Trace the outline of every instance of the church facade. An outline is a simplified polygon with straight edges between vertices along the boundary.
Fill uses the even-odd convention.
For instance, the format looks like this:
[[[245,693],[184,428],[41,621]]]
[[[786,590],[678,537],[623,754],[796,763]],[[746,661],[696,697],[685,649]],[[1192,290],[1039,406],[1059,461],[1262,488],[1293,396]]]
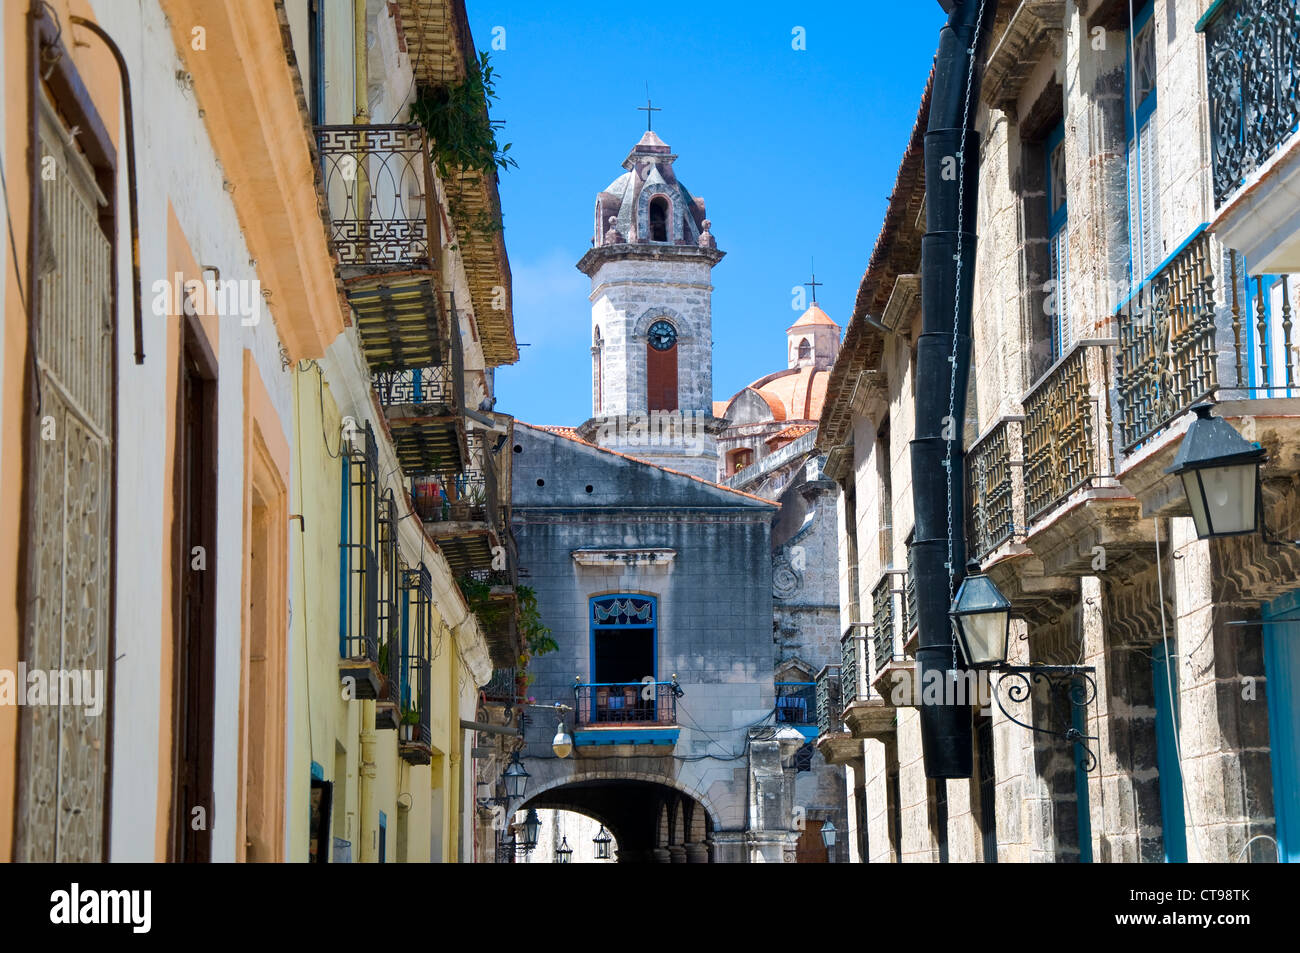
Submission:
[[[751,489],[723,485],[728,464],[718,442],[761,444],[762,462],[784,461],[781,484],[819,487],[812,435],[839,340],[839,328],[815,307],[787,330],[789,365],[723,404],[712,401],[712,268],[722,260],[703,206],[677,179],[671,148],[648,130],[623,162],[624,173],[596,196],[594,244],[577,265],[592,281],[592,417],[578,426],[518,426],[512,442],[513,527],[521,568],[559,650],[529,660],[529,694],[538,706],[568,706],[532,717],[520,755],[530,777],[527,798],[513,810],[570,810],[594,818],[614,836],[619,860],[650,862],[787,862],[828,859],[820,834],[823,820],[845,827],[842,772],[826,769],[810,745],[816,734],[815,675],[839,646],[834,634],[813,640],[802,655],[799,635],[777,644],[798,609],[775,607],[781,599],[835,593],[834,509],[799,495],[784,522],[770,482]],[[573,736],[573,752],[557,758],[551,743],[562,721]],[[813,533],[827,550],[805,567],[803,546],[814,547]],[[783,534],[779,560],[774,560],[773,527]],[[839,612],[823,605],[825,614],[834,630]]]

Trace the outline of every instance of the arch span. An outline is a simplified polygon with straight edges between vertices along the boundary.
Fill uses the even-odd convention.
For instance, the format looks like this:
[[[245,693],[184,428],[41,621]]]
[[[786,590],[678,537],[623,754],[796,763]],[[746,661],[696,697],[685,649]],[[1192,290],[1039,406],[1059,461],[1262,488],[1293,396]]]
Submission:
[[[602,776],[603,771],[590,774],[551,779],[529,794],[518,810],[533,808],[571,811],[589,816],[604,824],[617,841],[620,862],[708,862],[708,833],[717,828],[716,814],[698,793],[659,775],[628,776]],[[664,816],[674,819],[671,825],[660,823]]]

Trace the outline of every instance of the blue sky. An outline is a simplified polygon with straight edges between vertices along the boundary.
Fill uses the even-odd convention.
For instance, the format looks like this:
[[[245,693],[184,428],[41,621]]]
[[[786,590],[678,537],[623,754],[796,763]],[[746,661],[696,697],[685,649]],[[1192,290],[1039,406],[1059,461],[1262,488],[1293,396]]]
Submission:
[[[845,325],[880,224],[945,19],[935,0],[864,0],[858,3],[738,3],[632,4],[567,0],[563,4],[469,1],[475,46],[489,50],[495,36],[506,48],[492,52],[499,98],[493,111],[519,165],[500,176],[505,236],[512,267],[514,314],[521,362],[497,371],[498,409],[531,423],[577,424],[590,417],[590,282],[574,266],[590,245],[595,195],[622,172],[620,164],[645,129],[646,82],[655,105],[654,129],[679,156],[674,168],[690,192],[705,199],[718,246],[728,255],[713,271],[714,397],[720,400],[786,363],[784,331],[799,313],[792,309],[792,287],[809,280],[810,259],[815,257],[819,303],[840,325]],[[792,49],[794,27],[803,27],[806,50]]]

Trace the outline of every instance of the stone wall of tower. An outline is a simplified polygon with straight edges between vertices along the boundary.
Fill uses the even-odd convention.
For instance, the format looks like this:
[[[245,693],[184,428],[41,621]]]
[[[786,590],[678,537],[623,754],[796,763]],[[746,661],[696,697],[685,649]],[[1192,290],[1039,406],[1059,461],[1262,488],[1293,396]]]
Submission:
[[[613,260],[602,265],[593,277],[592,302],[593,333],[598,326],[604,343],[603,400],[601,407],[593,407],[593,416],[645,413],[647,406],[646,367],[646,333],[650,325],[661,319],[671,322],[678,333],[678,410],[712,412],[711,266],[706,260],[676,260],[657,258]]]

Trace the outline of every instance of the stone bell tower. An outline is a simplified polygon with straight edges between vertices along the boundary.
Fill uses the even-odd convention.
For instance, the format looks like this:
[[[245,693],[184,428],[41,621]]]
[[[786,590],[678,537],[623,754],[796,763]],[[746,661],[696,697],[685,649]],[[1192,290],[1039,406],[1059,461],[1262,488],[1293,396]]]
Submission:
[[[693,197],[676,177],[672,149],[649,129],[622,162],[626,171],[596,197],[593,245],[576,266],[591,279],[592,325],[592,417],[578,429],[584,438],[605,448],[621,452],[712,481],[717,475],[716,436],[724,422],[712,416],[711,270],[723,257],[711,233],[703,199]]]

